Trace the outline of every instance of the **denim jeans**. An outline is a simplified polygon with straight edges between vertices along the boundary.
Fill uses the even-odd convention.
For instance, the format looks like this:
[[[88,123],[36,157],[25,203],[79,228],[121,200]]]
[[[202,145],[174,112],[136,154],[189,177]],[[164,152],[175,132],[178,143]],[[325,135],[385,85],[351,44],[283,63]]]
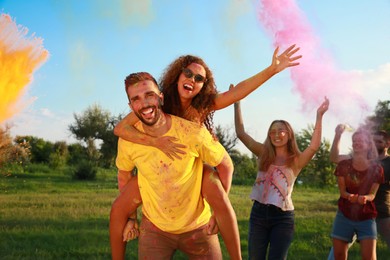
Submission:
[[[294,211],[283,211],[279,208],[273,205],[267,205],[254,201],[250,216],[249,229],[248,250],[250,260],[266,260],[268,245],[269,247],[268,259],[276,259],[278,260],[287,258],[288,249],[292,241],[294,232]]]

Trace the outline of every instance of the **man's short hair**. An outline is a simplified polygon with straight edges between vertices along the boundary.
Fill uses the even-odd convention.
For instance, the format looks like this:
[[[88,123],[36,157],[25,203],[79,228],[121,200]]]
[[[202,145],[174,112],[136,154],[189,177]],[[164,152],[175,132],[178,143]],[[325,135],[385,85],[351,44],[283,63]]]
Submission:
[[[388,142],[390,141],[390,135],[384,130],[379,130],[377,131],[373,134],[380,136],[382,136],[385,141]]]
[[[141,81],[149,80],[153,81],[156,85],[158,87],[157,81],[156,80],[150,73],[144,72],[136,72],[138,73],[133,73],[129,75],[125,78],[125,87],[126,93],[127,93],[129,86],[133,85]]]

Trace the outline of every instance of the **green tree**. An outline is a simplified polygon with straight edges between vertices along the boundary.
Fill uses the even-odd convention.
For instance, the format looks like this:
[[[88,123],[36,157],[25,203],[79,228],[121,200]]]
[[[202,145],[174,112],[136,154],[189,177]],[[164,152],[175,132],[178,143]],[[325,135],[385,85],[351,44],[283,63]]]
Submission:
[[[8,127],[4,128],[6,129],[0,128],[0,168],[4,167],[4,166],[9,160],[11,152],[12,146],[12,139],[9,134],[9,129]]]
[[[101,138],[103,142],[100,147],[100,151],[102,156],[102,160],[105,164],[103,166],[107,167],[115,165],[115,160],[117,151],[118,137],[113,134],[113,130],[115,126],[123,117],[121,114],[117,116],[111,116],[109,121],[107,122],[108,124],[108,128],[107,130]]]
[[[233,182],[235,184],[252,184],[256,176],[257,168],[257,160],[255,156],[250,157],[246,154],[242,154],[234,147],[237,145],[238,139],[236,135],[231,132],[231,128],[223,128],[222,126],[218,125],[215,130],[216,135],[219,141],[224,147],[229,154],[232,160],[234,165],[234,169]]]
[[[332,163],[331,163],[329,158],[330,152],[330,142],[324,138],[318,150],[312,159],[307,166],[303,168],[298,178],[305,185],[312,186],[323,187],[336,184],[336,179],[333,173],[336,166]],[[299,149],[302,151],[308,147],[311,141],[313,130],[313,125],[309,125],[307,129],[304,129],[297,134],[296,133],[296,138]]]
[[[10,127],[8,126],[0,127],[0,174],[7,174],[22,171],[24,166],[29,163],[30,159],[30,148],[29,144],[25,142],[21,143],[13,142],[13,141],[10,135]]]
[[[68,147],[65,141],[59,141],[55,143],[54,142],[53,150],[49,157],[50,161],[49,166],[55,169],[62,167],[66,165],[69,154]]]
[[[76,143],[68,145],[68,150],[69,154],[68,159],[68,164],[73,165],[75,165],[84,160],[88,160],[87,152],[86,147],[85,147],[79,143]]]
[[[370,125],[375,129],[384,130],[390,133],[390,100],[386,100],[388,101],[378,101],[374,113],[374,115],[368,117],[366,121],[368,122],[366,123]]]
[[[224,147],[229,154],[230,154],[237,143],[237,137],[233,134],[231,134],[230,130],[226,128],[220,127],[222,126],[218,125],[215,130],[216,130],[215,133],[219,141]]]
[[[53,151],[53,143],[49,141],[45,141],[44,139],[32,136],[16,136],[15,138],[15,142],[19,144],[28,143],[30,147],[31,158],[31,162],[34,163],[49,163],[50,161],[50,156]]]
[[[103,166],[109,166],[113,164],[117,147],[117,139],[112,132],[115,125],[122,116],[115,117],[108,111],[103,109],[99,104],[95,104],[88,107],[85,111],[80,114],[74,114],[75,122],[69,126],[69,130],[78,140],[83,141],[87,149],[88,159],[98,163]],[[100,149],[97,148],[97,141],[101,142]]]
[[[241,154],[238,150],[234,149],[233,148],[230,154],[230,155],[234,164],[234,168],[233,183],[242,185],[243,184],[253,184],[254,181],[256,177],[257,171],[257,158],[253,153],[251,157],[246,154]]]

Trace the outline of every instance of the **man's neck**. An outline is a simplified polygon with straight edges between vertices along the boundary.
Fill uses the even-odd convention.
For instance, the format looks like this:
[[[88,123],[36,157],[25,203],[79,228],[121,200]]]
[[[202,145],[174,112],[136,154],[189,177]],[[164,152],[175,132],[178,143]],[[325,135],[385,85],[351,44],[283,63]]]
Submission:
[[[154,137],[158,137],[163,135],[167,132],[168,132],[171,126],[172,121],[171,116],[164,113],[161,113],[161,115],[159,119],[154,125],[150,126],[143,124],[143,128],[145,133],[149,135]]]
[[[381,160],[382,160],[389,156],[387,153],[387,149],[385,149],[382,153],[378,154],[378,159]]]

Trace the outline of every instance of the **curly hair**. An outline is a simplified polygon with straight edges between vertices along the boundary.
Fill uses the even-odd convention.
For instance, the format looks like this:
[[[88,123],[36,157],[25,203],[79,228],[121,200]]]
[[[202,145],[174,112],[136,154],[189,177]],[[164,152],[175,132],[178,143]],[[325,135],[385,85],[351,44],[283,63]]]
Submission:
[[[160,79],[160,89],[164,96],[164,100],[163,111],[186,119],[191,121],[195,121],[205,125],[211,134],[213,134],[214,101],[217,95],[217,91],[212,72],[203,60],[198,57],[190,55],[184,55],[186,56],[181,56],[174,60],[164,71]],[[203,66],[206,72],[206,80],[200,92],[192,99],[191,106],[196,112],[195,117],[193,112],[191,117],[182,107],[178,91],[177,83],[183,69],[190,65],[192,63],[196,63]]]
[[[296,140],[294,132],[291,126],[287,121],[283,120],[274,120],[270,125],[267,134],[267,136],[264,142],[264,149],[261,158],[259,158],[259,169],[262,171],[267,171],[269,167],[275,160],[276,155],[275,148],[270,138],[269,134],[273,124],[277,123],[281,123],[285,125],[288,132],[288,137],[287,148],[289,156],[287,163],[287,166],[291,166],[293,164],[294,160],[300,153]]]

